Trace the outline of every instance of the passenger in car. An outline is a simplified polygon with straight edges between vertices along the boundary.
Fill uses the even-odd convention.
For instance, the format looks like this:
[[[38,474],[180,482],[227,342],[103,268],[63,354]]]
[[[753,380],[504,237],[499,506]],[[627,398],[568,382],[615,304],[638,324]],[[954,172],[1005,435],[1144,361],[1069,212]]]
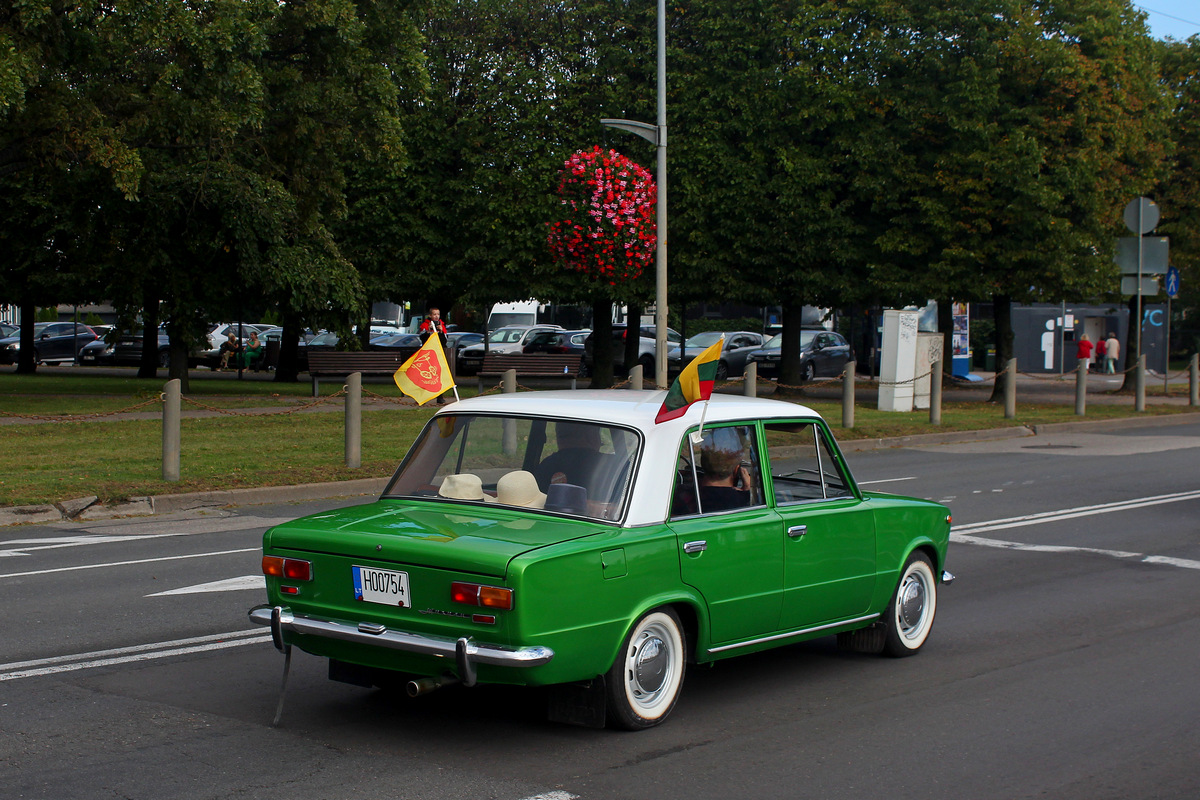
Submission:
[[[697,475],[701,512],[706,513],[744,507],[751,504],[752,490],[752,479],[749,469],[742,463],[743,447],[732,429],[716,429],[712,438],[705,441],[700,453],[700,465],[703,471]]]
[[[534,470],[539,487],[545,492],[550,484],[565,483],[592,488],[594,473],[605,460],[605,454],[601,453],[602,441],[599,427],[591,424],[560,422],[555,424],[555,434],[558,450],[545,458]]]

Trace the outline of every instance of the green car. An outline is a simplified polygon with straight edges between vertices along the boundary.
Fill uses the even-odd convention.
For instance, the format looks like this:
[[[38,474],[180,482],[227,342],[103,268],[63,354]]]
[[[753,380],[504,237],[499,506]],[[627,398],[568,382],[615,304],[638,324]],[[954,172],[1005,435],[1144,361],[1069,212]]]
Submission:
[[[262,547],[269,603],[250,610],[251,621],[271,627],[276,646],[328,658],[331,678],[365,686],[404,686],[414,696],[448,684],[550,686],[550,719],[639,730],[663,722],[680,696],[686,666],[835,634],[843,646],[902,657],[919,651],[933,627],[939,583],[953,579],[944,569],[950,526],[949,509],[935,502],[860,491],[823,419],[806,407],[778,401],[715,395],[706,409],[698,402],[679,418],[654,424],[665,392],[565,391],[492,395],[451,404],[430,420],[377,502],[305,517],[267,530]]]

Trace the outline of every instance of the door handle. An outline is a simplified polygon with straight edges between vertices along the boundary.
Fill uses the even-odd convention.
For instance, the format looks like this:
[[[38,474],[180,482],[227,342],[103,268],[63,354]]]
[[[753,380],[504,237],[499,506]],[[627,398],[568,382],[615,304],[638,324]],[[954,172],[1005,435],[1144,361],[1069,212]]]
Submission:
[[[683,547],[684,552],[688,554],[693,554],[705,551],[707,547],[707,542],[703,540],[698,541],[686,542]]]
[[[807,532],[807,525],[797,525],[795,526],[790,526],[787,530],[787,535],[792,538],[802,538]]]

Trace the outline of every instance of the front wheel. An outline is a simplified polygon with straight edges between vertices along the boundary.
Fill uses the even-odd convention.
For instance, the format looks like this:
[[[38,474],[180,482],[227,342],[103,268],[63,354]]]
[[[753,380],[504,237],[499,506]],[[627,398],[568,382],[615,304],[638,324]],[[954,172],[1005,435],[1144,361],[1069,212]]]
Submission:
[[[802,370],[802,382],[807,383],[813,381],[816,377],[814,364],[810,361],[805,364]]]
[[[615,726],[630,730],[639,730],[655,726],[665,720],[678,699],[685,672],[685,637],[678,617],[673,610],[665,607],[648,613],[639,620],[627,638],[607,677],[608,707],[609,721]]]
[[[716,368],[715,377],[715,381],[725,381],[728,377],[728,366],[725,361],[719,361]]]
[[[933,568],[928,556],[922,553],[914,553],[907,561],[896,590],[889,604],[884,622],[886,630],[883,652],[890,656],[899,657],[915,654],[925,642],[933,625],[936,609],[937,584]]]

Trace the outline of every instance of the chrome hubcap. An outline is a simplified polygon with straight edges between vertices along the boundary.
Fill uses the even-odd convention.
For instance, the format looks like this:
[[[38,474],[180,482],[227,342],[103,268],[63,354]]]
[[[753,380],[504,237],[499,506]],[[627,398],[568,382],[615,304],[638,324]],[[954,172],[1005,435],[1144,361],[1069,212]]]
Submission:
[[[660,638],[656,636],[649,636],[638,645],[634,658],[634,680],[640,690],[647,693],[654,693],[662,687],[667,674],[668,660],[668,650]]]
[[[910,576],[905,582],[900,595],[898,606],[898,615],[904,629],[909,630],[920,624],[925,608],[925,585],[918,577]]]

